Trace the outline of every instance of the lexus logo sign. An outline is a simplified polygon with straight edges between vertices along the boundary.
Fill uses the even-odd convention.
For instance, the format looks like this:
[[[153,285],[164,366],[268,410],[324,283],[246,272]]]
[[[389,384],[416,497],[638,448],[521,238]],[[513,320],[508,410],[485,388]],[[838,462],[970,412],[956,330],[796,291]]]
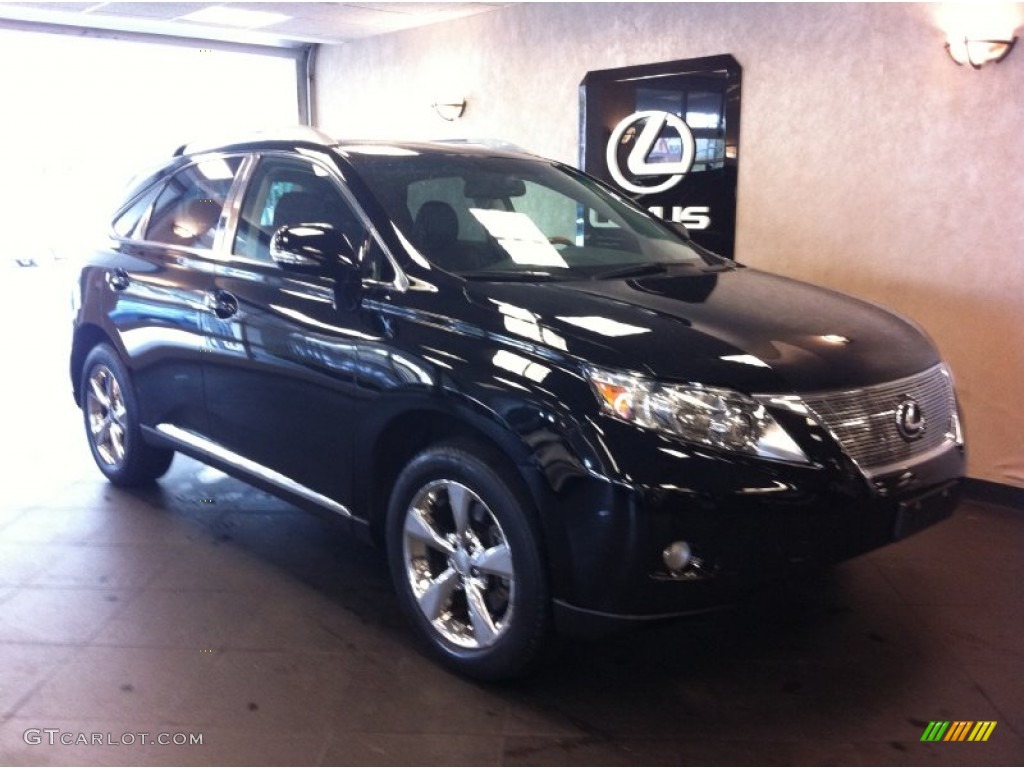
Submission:
[[[658,219],[685,227],[699,245],[729,258],[734,255],[738,175],[742,68],[732,55],[719,55],[587,72],[580,86],[579,167],[635,201]]]
[[[692,168],[696,149],[693,135],[686,123],[678,115],[660,111],[639,111],[628,116],[616,125],[607,144],[606,157],[608,170],[615,182],[623,189],[636,194],[655,194],[667,191],[677,185]],[[666,125],[678,135],[681,150],[679,159],[663,162],[651,162],[652,152],[656,149]],[[626,160],[626,169],[634,178],[659,177],[663,181],[647,186],[641,185],[628,180],[619,164],[619,146],[630,141],[634,141]]]

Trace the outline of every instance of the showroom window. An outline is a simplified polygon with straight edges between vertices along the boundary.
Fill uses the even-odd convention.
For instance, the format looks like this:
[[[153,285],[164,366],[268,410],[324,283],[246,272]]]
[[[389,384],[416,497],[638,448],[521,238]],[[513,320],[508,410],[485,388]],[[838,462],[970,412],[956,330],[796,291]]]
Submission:
[[[86,250],[78,234],[108,232],[114,206],[124,200],[128,181],[139,169],[162,165],[182,143],[293,125],[300,122],[297,59],[295,50],[178,42],[156,37],[125,39],[123,34],[49,34],[0,29],[0,104],[5,105],[4,140],[0,145],[0,164],[7,178],[18,178],[18,185],[0,185],[0,210],[27,230],[40,232],[39,241],[63,258],[81,257]],[[62,227],[51,226],[52,210],[61,210]],[[128,231],[126,218],[120,231]]]
[[[213,159],[197,163],[182,170],[169,180],[157,198],[147,231],[146,239],[185,247],[206,248],[212,247],[218,221],[232,183],[241,161],[238,157]]]

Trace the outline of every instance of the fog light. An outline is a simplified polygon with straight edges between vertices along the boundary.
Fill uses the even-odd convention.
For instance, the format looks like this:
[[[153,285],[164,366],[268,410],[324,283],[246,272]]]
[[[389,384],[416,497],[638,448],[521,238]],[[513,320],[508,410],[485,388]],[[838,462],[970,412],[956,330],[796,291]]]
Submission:
[[[663,550],[663,562],[670,572],[674,574],[681,574],[688,568],[692,560],[692,551],[690,545],[684,541],[678,541],[672,543]]]

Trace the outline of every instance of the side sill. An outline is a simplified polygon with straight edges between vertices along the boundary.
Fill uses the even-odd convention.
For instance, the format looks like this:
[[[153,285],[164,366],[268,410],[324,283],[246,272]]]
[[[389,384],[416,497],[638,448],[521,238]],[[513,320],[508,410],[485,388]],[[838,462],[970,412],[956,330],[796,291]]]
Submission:
[[[366,522],[352,514],[349,509],[330,498],[294,481],[290,478],[192,432],[171,424],[161,423],[152,430],[144,426],[143,430],[155,432],[164,442],[168,442],[174,446],[180,446],[199,458],[206,457],[233,468],[241,474],[255,478],[288,494],[299,498],[322,509],[330,511],[354,522]]]

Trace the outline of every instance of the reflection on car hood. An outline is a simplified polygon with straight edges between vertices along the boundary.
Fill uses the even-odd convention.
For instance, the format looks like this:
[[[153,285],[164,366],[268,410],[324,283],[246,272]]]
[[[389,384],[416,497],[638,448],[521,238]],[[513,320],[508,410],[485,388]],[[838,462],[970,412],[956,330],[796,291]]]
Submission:
[[[632,370],[667,379],[728,386],[751,392],[808,392],[871,385],[916,373],[940,361],[936,352],[910,322],[873,305],[829,290],[749,268],[708,274],[676,269],[661,275],[619,280],[584,280],[533,284],[467,282],[466,293],[475,304],[494,308],[500,333],[523,337],[600,365]]]

